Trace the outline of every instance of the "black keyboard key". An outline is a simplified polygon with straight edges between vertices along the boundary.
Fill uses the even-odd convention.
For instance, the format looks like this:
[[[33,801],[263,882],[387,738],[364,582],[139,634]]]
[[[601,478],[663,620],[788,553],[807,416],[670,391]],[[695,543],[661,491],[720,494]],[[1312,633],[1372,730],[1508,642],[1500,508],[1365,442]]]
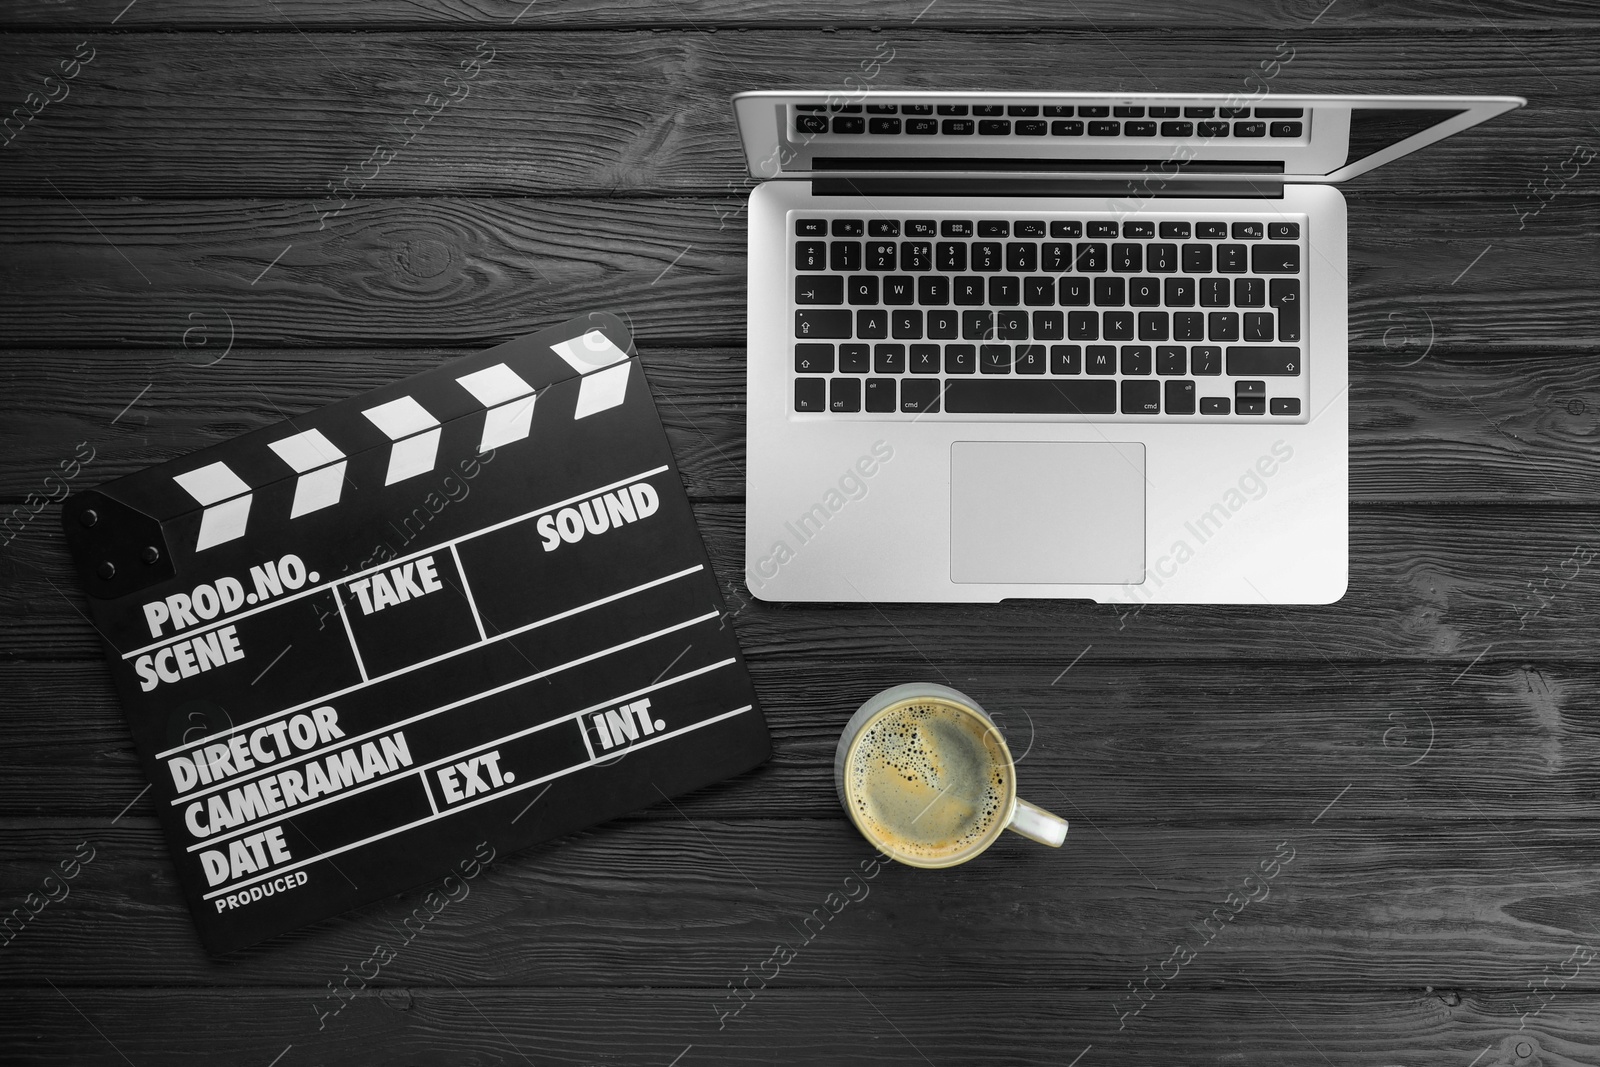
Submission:
[[[1060,380],[991,377],[947,382],[944,400],[946,411],[954,413],[1085,414],[1112,414],[1116,412],[1116,384],[1110,381]]]
[[[1295,120],[1287,122],[1272,122],[1269,126],[1269,133],[1272,138],[1297,138],[1302,136],[1303,124]]]
[[[1147,263],[1147,269],[1154,273],[1171,273],[1177,270],[1178,262],[1178,250],[1175,244],[1159,242],[1149,244],[1146,249]]]
[[[867,104],[864,110],[869,114],[895,114],[898,109],[897,105]]]
[[[1217,278],[1206,278],[1200,280],[1200,305],[1207,307],[1226,307],[1230,305],[1230,287],[1227,279]]]
[[[937,380],[908,380],[900,383],[900,412],[911,413],[939,412],[941,385]]]
[[[1208,138],[1227,137],[1230,131],[1229,123],[1222,121],[1202,121],[1197,124],[1197,132],[1199,136]]]
[[[1199,312],[1190,312],[1178,311],[1172,313],[1172,332],[1171,339],[1175,341],[1199,341],[1204,339],[1204,314]]]
[[[879,344],[874,346],[874,374],[903,374],[906,370],[906,353],[905,346],[901,344]]]
[[[1300,118],[1303,114],[1303,109],[1296,107],[1259,107],[1255,109],[1255,118]]]
[[[860,219],[850,219],[836,218],[831,221],[831,234],[836,237],[857,237],[864,235],[864,222]]]
[[[826,117],[817,115],[797,115],[796,120],[796,131],[801,134],[822,134],[828,132],[828,121]]]
[[[1076,247],[1076,270],[1083,272],[1104,272],[1107,267],[1107,244],[1096,242],[1079,242]]]
[[[1118,242],[1111,245],[1111,264],[1113,271],[1120,273],[1136,273],[1142,270],[1143,246],[1139,244]]]
[[[1085,125],[1081,120],[1059,120],[1051,123],[1051,136],[1080,136],[1084,134]]]
[[[1071,242],[1061,242],[1045,242],[1042,246],[1042,254],[1040,268],[1047,272],[1058,273],[1071,268],[1073,254]]]
[[[926,331],[928,339],[941,340],[955,339],[958,335],[959,323],[958,313],[954,311],[928,311],[926,318],[927,327]]]
[[[941,347],[936,344],[914,344],[909,346],[908,363],[909,371],[913,374],[935,374],[939,373],[941,362]]]
[[[1122,307],[1126,301],[1126,289],[1125,280],[1119,277],[1111,276],[1095,278],[1094,283],[1094,301],[1097,306],[1104,307]]]
[[[1145,115],[1145,110],[1143,106],[1115,106],[1112,114],[1119,118],[1141,118]]]
[[[932,237],[937,236],[937,227],[934,220],[912,219],[905,222],[905,234],[910,237]]]
[[[996,313],[995,323],[996,335],[1001,340],[1027,340],[1029,336],[1029,324],[1030,316],[1028,312],[1017,310],[1001,310]]]
[[[795,303],[800,304],[842,304],[844,299],[844,279],[837,275],[796,275],[795,280]]]
[[[1250,116],[1250,108],[1232,107],[1223,107],[1218,110],[1219,116],[1223,118],[1245,118]]]
[[[888,312],[881,310],[859,310],[856,314],[856,336],[865,339],[873,339],[884,338],[888,336]]]
[[[1055,284],[1053,280],[1047,277],[1034,276],[1023,279],[1023,303],[1030,306],[1052,306],[1055,302]]]
[[[1176,118],[1179,114],[1179,109],[1175,106],[1152,106],[1149,110],[1150,117],[1155,118]]]
[[[1095,375],[1110,375],[1115,374],[1117,365],[1116,355],[1117,351],[1115,347],[1110,345],[1089,345],[1086,349],[1085,367],[1088,374]]]
[[[1043,115],[1048,118],[1068,118],[1072,117],[1074,110],[1073,106],[1067,105],[1047,105],[1043,107]]]
[[[1155,226],[1153,222],[1145,221],[1128,221],[1122,224],[1122,236],[1126,238],[1152,238],[1155,233]]]
[[[892,275],[882,278],[883,302],[890,306],[908,306],[914,304],[916,299],[915,282],[909,275]]]
[[[1205,397],[1200,400],[1200,415],[1229,415],[1231,411],[1231,402],[1229,397]]]
[[[959,272],[967,269],[967,245],[962,242],[939,242],[936,246],[935,265],[938,270],[950,272]]]
[[[797,270],[827,270],[827,252],[826,243],[821,241],[801,241],[795,243],[795,258]]]
[[[851,337],[851,311],[843,309],[838,310],[799,310],[795,312],[796,330],[796,337],[806,339],[830,338],[835,339],[847,339]]]
[[[1151,341],[1164,341],[1169,339],[1168,318],[1168,313],[1164,311],[1138,312],[1138,336],[1140,340]]]
[[[1195,231],[1197,239],[1226,239],[1228,235],[1228,228],[1226,223],[1218,222],[1201,222],[1196,224]]]
[[[860,114],[863,110],[861,105],[840,105],[837,104],[829,106],[828,110],[835,113],[854,114]]]
[[[1121,384],[1121,411],[1125,414],[1160,414],[1160,405],[1161,383],[1156,381],[1137,381],[1123,380]]]
[[[1019,136],[1043,136],[1048,132],[1049,124],[1043,120],[1026,120],[1015,122],[1015,133]]]
[[[832,241],[830,245],[829,270],[841,273],[855,272],[861,270],[862,250],[862,243],[857,241]]]
[[[1254,274],[1297,274],[1300,269],[1300,249],[1298,245],[1288,244],[1258,244],[1251,247],[1251,268]]]
[[[1050,350],[1050,373],[1061,375],[1076,375],[1081,373],[1081,347],[1077,345],[1051,345]]]
[[[972,269],[976,271],[992,272],[1003,269],[1003,257],[1002,246],[999,242],[989,241],[979,241],[971,244],[971,255]]]
[[[1186,244],[1182,246],[1181,255],[1182,268],[1185,273],[1196,274],[1206,274],[1211,272],[1212,266],[1212,246],[1208,244]]]
[[[982,237],[1010,237],[1010,224],[1008,220],[979,220],[977,224],[977,236]]]
[[[964,116],[968,114],[968,109],[967,105],[938,105],[937,109],[937,113],[942,116]]]
[[[1301,372],[1300,348],[1296,347],[1279,347],[1242,346],[1227,348],[1227,372],[1230,376],[1249,375],[1274,376],[1298,376]]]
[[[1264,398],[1236,398],[1236,413],[1240,415],[1261,415],[1265,413],[1265,406],[1266,402]]]
[[[1191,228],[1188,222],[1169,222],[1159,223],[1159,235],[1164,240],[1188,240],[1191,235]]]
[[[1193,307],[1196,300],[1196,284],[1194,278],[1182,277],[1169,277],[1164,280],[1164,304],[1169,307]]]
[[[1160,283],[1158,279],[1150,277],[1136,277],[1128,280],[1128,301],[1131,306],[1153,307],[1160,306]]]
[[[834,372],[834,348],[833,344],[817,343],[804,343],[795,345],[795,369],[798,374],[825,374]]]
[[[918,303],[926,307],[937,307],[947,305],[950,300],[950,290],[949,279],[942,276],[924,276],[918,278],[917,287]]]
[[[1186,118],[1196,119],[1201,118],[1212,118],[1215,113],[1215,108],[1211,107],[1185,107],[1183,113]]]
[[[1063,306],[1089,306],[1091,295],[1091,284],[1089,279],[1081,276],[1072,276],[1062,278],[1059,283],[1059,303]]]
[[[876,413],[894,412],[897,408],[896,399],[896,380],[891,378],[867,378],[866,383],[866,398],[865,405],[866,411]]]
[[[1197,376],[1213,376],[1221,374],[1222,366],[1222,352],[1220,347],[1207,345],[1195,345],[1190,350],[1192,365],[1191,373]]]
[[[1085,105],[1079,107],[1078,113],[1080,117],[1089,118],[1101,118],[1109,115],[1109,107],[1104,105]]]
[[[1038,245],[1031,242],[1008,242],[1005,247],[1005,263],[1007,272],[1022,274],[1032,273],[1037,270],[1038,256]]]
[[[923,314],[920,310],[906,309],[900,309],[891,312],[891,333],[894,338],[904,340],[917,340],[922,338]]]
[[[924,116],[934,114],[934,107],[930,104],[904,104],[900,106],[901,113],[905,115],[920,115]]]
[[[839,371],[843,373],[866,374],[870,369],[870,346],[862,343],[852,343],[838,345],[839,365]]]
[[[871,133],[877,135],[887,135],[900,134],[902,130],[902,120],[898,118],[879,118],[870,118],[868,126]]]
[[[1004,108],[1000,105],[976,105],[972,107],[972,115],[980,117],[994,117],[1004,115]]]
[[[1017,305],[1019,301],[1020,280],[1013,276],[998,275],[990,277],[988,286],[989,292],[989,304],[998,307],[1009,307]]]
[[[1249,240],[1260,240],[1264,234],[1264,228],[1262,222],[1234,222],[1232,226],[1232,237],[1234,241]]]
[[[900,233],[900,223],[896,220],[874,219],[867,222],[867,236],[872,237],[898,237]]]
[[[928,242],[905,241],[900,244],[901,270],[919,272],[931,270],[933,266],[933,245]]]
[[[933,135],[938,133],[938,120],[929,118],[908,118],[905,122],[905,134],[910,135]]]
[[[1050,237],[1055,238],[1078,238],[1082,236],[1082,223],[1077,221],[1060,220],[1050,222]]]
[[[974,225],[972,221],[966,220],[944,219],[940,225],[941,235],[948,238],[969,237],[974,236]]]
[[[1271,342],[1275,340],[1274,333],[1274,315],[1269,312],[1248,313],[1243,316],[1244,324],[1242,340],[1249,342]]]
[[[962,312],[962,340],[994,340],[994,312],[987,310]]]
[[[1264,137],[1266,130],[1266,124],[1262,122],[1249,121],[1234,123],[1233,132],[1234,137],[1251,138]]]
[[[1087,233],[1089,237],[1119,237],[1119,227],[1117,222],[1113,220],[1098,220],[1087,223]]]
[[[1125,123],[1123,129],[1124,135],[1131,137],[1154,137],[1157,131],[1157,125],[1154,121],[1129,121]]]
[[[1277,416],[1299,416],[1301,408],[1301,402],[1299,398],[1273,398],[1270,402],[1270,414]]]
[[[1088,123],[1088,132],[1090,136],[1107,137],[1120,136],[1121,123],[1114,121],[1092,121]]]
[[[1039,340],[1059,340],[1064,337],[1065,317],[1062,312],[1055,311],[1041,312],[1033,312],[1033,325],[1034,337]]]
[[[827,230],[827,221],[823,219],[796,219],[795,232],[797,236],[826,236]]]
[[[1120,353],[1121,359],[1121,373],[1125,376],[1148,376],[1151,372],[1151,350],[1149,346],[1143,345],[1126,345],[1121,347]]]
[[[976,276],[958,276],[953,281],[953,288],[954,304],[962,306],[977,306],[985,303],[985,286],[983,278]]]
[[[1161,123],[1160,130],[1161,136],[1171,138],[1186,138],[1192,136],[1194,132],[1194,123],[1187,121],[1168,121]]]
[[[1244,380],[1235,383],[1235,398],[1264,398],[1266,394],[1266,381],[1254,380]]]
[[[1134,329],[1135,321],[1134,313],[1109,311],[1103,313],[1102,331],[1104,340],[1134,340],[1135,333]]]
[[[1009,120],[1001,119],[983,119],[978,124],[978,133],[982,136],[994,136],[1011,135],[1012,124]]]
[[[1246,277],[1234,279],[1234,305],[1240,307],[1260,307],[1265,305],[1265,284],[1262,278]]]
[[[1006,114],[1015,117],[1032,117],[1039,115],[1039,107],[1035,105],[1011,105],[1006,108]]]
[[[865,121],[862,117],[854,116],[835,116],[832,121],[832,132],[836,134],[861,134],[865,132]]]
[[[1247,269],[1247,263],[1246,246],[1242,244],[1222,244],[1217,247],[1217,272],[1222,273],[1244,273]]]
[[[1099,313],[1091,311],[1083,312],[1076,311],[1068,313],[1068,338],[1075,340],[1099,340]]]
[[[1170,415],[1191,415],[1195,413],[1196,391],[1194,382],[1190,380],[1169,380],[1163,383],[1164,390],[1165,412]]]
[[[835,412],[860,412],[861,380],[856,378],[833,378],[829,385],[828,410]]]
[[[972,374],[976,372],[976,347],[969,344],[949,344],[944,346],[945,371],[946,375],[963,374]]]
[[[1267,237],[1272,240],[1298,240],[1300,233],[1300,227],[1298,223],[1292,222],[1274,222],[1267,225]]]
[[[1010,345],[985,344],[979,346],[979,368],[982,374],[1007,374],[1011,373],[1012,357],[1012,350]]]
[[[1183,346],[1164,345],[1155,347],[1156,361],[1156,374],[1164,376],[1179,376],[1187,373],[1187,365],[1186,350]]]
[[[1228,342],[1239,340],[1239,315],[1235,312],[1213,312],[1208,314],[1208,339],[1212,341]]]
[[[941,125],[941,130],[944,135],[970,135],[974,133],[975,124],[973,120],[967,119],[944,119]]]
[[[1013,235],[1018,238],[1041,238],[1046,236],[1046,230],[1045,223],[1041,220],[1019,220],[1014,224]]]
[[[1015,374],[1043,374],[1046,369],[1046,351],[1043,345],[1018,345],[1015,349],[1014,366]]]
[[[821,378],[800,378],[795,380],[795,412],[823,412],[826,407],[826,381]]]
[[[875,305],[879,303],[879,283],[876,277],[868,275],[857,275],[848,278],[847,291],[849,303],[853,305]]]

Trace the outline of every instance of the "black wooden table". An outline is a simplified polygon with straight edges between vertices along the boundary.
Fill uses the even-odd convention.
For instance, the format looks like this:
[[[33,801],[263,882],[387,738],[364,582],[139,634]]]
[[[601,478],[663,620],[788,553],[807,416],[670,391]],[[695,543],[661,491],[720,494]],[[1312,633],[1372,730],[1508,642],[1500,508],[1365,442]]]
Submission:
[[[0,12],[6,144],[0,151],[0,502],[0,911],[0,1059],[8,1063],[491,1064],[927,1063],[1568,1065],[1600,1062],[1600,750],[1597,276],[1600,8],[1554,0],[1185,2],[626,0],[63,0]],[[1117,608],[1080,604],[779,606],[747,601],[741,574],[745,178],[727,98],[749,87],[1251,91],[1283,41],[1294,57],[1270,75],[1271,91],[1522,93],[1532,105],[1350,183],[1352,567],[1348,596],[1330,608]],[[423,894],[406,894],[219,962],[201,951],[181,901],[50,500],[597,307],[628,313],[776,738],[772,763],[734,782],[496,862],[426,924],[401,925]],[[829,764],[840,726],[865,695],[916,678],[948,681],[1005,714],[1027,794],[1074,821],[1061,854],[1010,838],[967,868],[934,874],[890,865],[846,882],[872,852],[836,810]]]

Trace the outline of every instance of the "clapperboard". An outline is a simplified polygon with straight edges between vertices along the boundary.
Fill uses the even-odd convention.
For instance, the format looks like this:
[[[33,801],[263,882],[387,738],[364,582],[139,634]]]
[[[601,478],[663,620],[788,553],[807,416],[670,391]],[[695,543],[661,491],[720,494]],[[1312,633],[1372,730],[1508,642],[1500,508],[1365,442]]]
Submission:
[[[501,853],[649,805],[756,766],[770,755],[770,740],[638,358],[619,319],[597,313],[70,497],[63,523],[192,909],[207,947],[224,953],[438,877],[463,858],[464,844],[487,840]]]

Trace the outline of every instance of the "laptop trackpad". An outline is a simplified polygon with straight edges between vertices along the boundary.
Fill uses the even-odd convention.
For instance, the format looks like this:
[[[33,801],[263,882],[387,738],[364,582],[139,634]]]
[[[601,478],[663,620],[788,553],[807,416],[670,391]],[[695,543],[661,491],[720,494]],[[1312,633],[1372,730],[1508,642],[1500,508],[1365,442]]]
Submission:
[[[1139,584],[1145,579],[1145,448],[1140,443],[956,442],[951,447],[951,580],[958,583],[1084,584]]]

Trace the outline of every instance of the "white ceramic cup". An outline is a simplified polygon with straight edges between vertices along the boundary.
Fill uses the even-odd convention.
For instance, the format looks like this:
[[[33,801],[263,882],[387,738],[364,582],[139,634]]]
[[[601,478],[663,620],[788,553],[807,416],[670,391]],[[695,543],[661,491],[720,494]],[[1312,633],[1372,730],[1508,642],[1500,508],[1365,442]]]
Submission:
[[[1061,847],[1068,831],[1067,820],[1016,797],[1015,760],[995,723],[975,700],[952,688],[932,683],[909,683],[884,690],[863,703],[845,726],[835,754],[835,782],[839,799],[856,828],[885,855],[908,865],[926,868],[942,868],[964,863],[985,851],[1007,829],[1050,847]],[[872,724],[880,717],[911,703],[933,704],[973,717],[984,737],[984,742],[997,768],[1003,771],[999,816],[980,837],[951,854],[935,858],[908,851],[866,824],[858,812],[848,771],[855,758],[857,746]]]

